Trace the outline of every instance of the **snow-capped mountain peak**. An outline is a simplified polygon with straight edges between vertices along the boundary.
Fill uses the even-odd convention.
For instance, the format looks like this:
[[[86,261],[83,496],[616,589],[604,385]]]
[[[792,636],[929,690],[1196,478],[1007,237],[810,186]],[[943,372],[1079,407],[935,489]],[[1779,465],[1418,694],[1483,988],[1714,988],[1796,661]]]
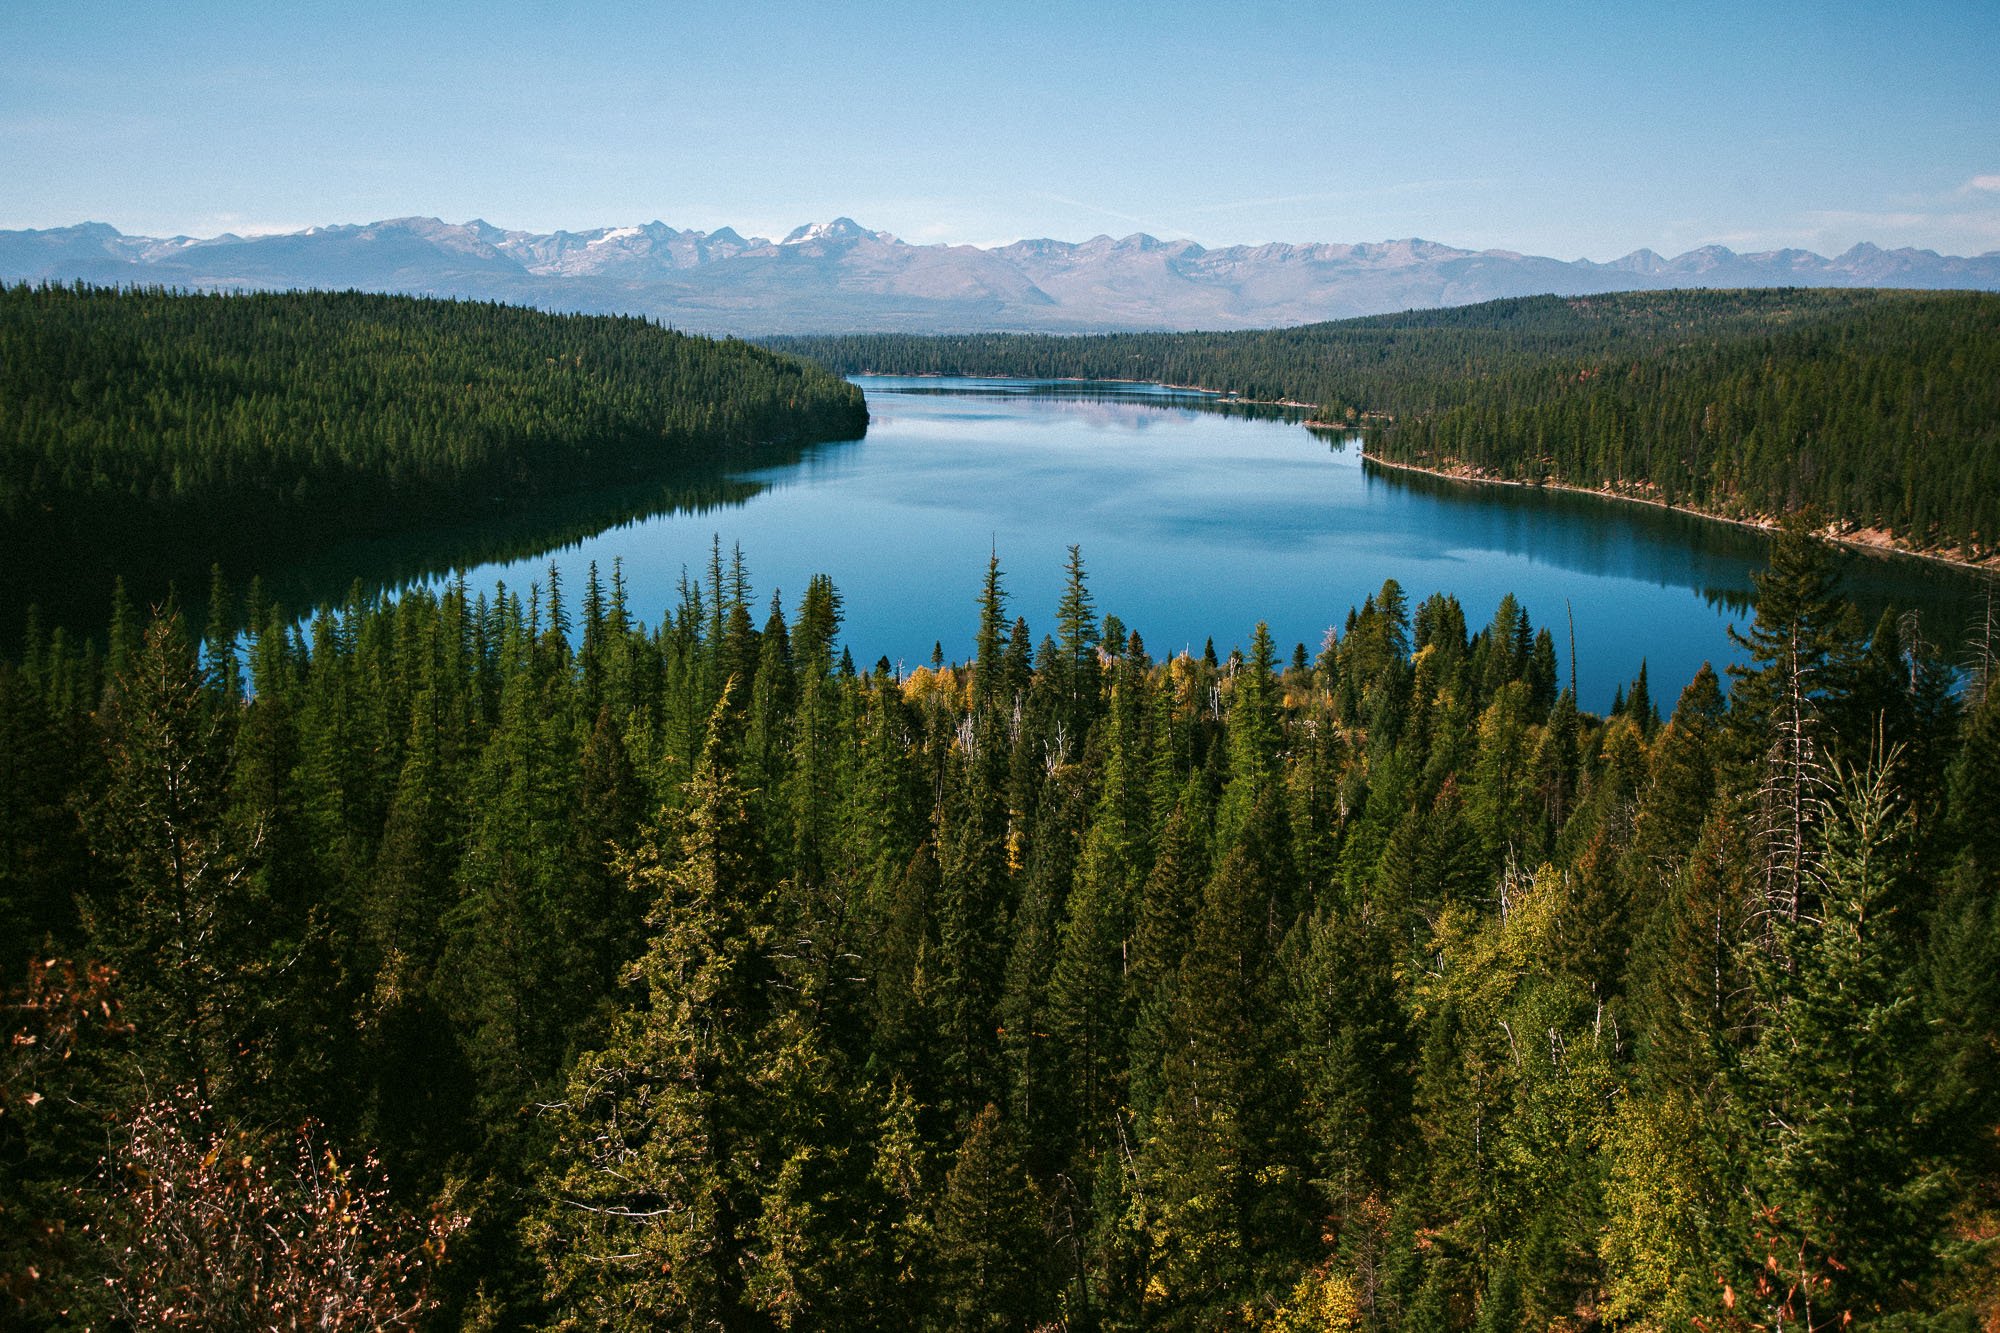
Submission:
[[[1669,258],[1641,249],[1612,262],[1565,261],[1496,249],[1473,251],[1413,238],[1375,242],[1241,245],[1211,251],[1189,240],[1163,241],[1144,233],[1083,241],[1025,240],[1001,247],[908,244],[842,216],[796,228],[778,242],[719,229],[680,231],[660,221],[544,234],[415,216],[363,224],[332,224],[281,235],[152,238],[124,236],[105,223],[0,233],[0,279],[172,285],[193,289],[340,287],[498,300],[555,309],[647,314],[689,331],[747,334],[818,331],[1106,330],[1274,327],[1413,308],[1468,304],[1503,297],[1686,287],[1805,285],[2000,290],[2000,253],[1969,258],[1860,244],[1832,260],[1798,249],[1744,255],[1714,244]]]
[[[871,231],[862,227],[850,218],[842,216],[827,222],[806,224],[794,229],[778,244],[785,245],[799,245],[819,241],[849,241],[867,239],[895,241],[888,233]]]

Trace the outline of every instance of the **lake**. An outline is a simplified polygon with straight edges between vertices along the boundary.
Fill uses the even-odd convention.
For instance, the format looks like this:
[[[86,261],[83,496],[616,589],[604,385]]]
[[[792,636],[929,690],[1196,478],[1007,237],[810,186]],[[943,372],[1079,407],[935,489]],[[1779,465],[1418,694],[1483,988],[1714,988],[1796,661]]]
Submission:
[[[677,603],[680,580],[705,571],[713,541],[741,550],[761,607],[780,590],[789,619],[811,573],[829,573],[846,601],[842,640],[864,668],[882,657],[903,665],[971,656],[979,589],[990,550],[1000,557],[1010,616],[1025,614],[1037,638],[1052,629],[1069,545],[1080,545],[1096,607],[1140,632],[1153,656],[1245,644],[1261,618],[1286,653],[1299,641],[1316,653],[1330,627],[1393,576],[1415,604],[1435,590],[1456,595],[1476,629],[1509,591],[1555,636],[1565,663],[1572,616],[1581,702],[1601,710],[1646,660],[1656,697],[1667,705],[1702,663],[1737,659],[1726,629],[1747,620],[1751,572],[1763,565],[1768,540],[1759,533],[1678,514],[1565,493],[1464,485],[1364,465],[1357,441],[1307,431],[1298,412],[1248,409],[1205,394],[1150,385],[862,377],[873,420],[865,440],[819,446],[782,465],[598,506],[581,501],[539,541],[531,518],[497,547],[508,554],[468,568],[471,585],[524,587],[557,564],[573,598],[594,561],[605,578],[621,559],[634,611],[653,622]],[[1979,576],[1919,562],[1857,554],[1841,558],[1849,588],[1871,623],[1884,604],[1921,608],[1933,637],[1959,633],[1984,584]],[[437,582],[442,568],[471,561],[443,546],[411,556],[407,542],[375,543],[271,580],[290,605],[335,594],[357,573],[370,585]]]
[[[1069,545],[1080,546],[1097,608],[1139,631],[1153,656],[1244,645],[1261,618],[1287,657],[1296,642],[1316,653],[1330,627],[1393,576],[1415,605],[1435,590],[1456,595],[1477,630],[1509,591],[1553,634],[1565,664],[1572,616],[1581,703],[1600,711],[1646,660],[1656,699],[1667,707],[1701,663],[1737,660],[1726,630],[1749,619],[1750,576],[1767,558],[1764,534],[1679,513],[1562,492],[1458,483],[1363,463],[1358,440],[1306,430],[1301,413],[1155,385],[861,376],[873,420],[866,439],[778,453],[753,470],[682,472],[669,480],[470,516],[463,526],[356,538],[294,564],[227,571],[238,588],[256,571],[271,599],[295,611],[342,598],[357,581],[365,593],[439,584],[460,568],[475,589],[526,588],[555,563],[574,599],[594,561],[605,581],[621,560],[633,611],[653,624],[678,603],[680,580],[705,572],[713,542],[741,550],[762,607],[780,590],[789,618],[812,573],[829,573],[846,601],[842,639],[861,666],[970,658],[988,552],[1000,555],[1009,614],[1026,616],[1036,637],[1053,630]],[[1916,559],[1853,553],[1839,557],[1847,587],[1870,627],[1884,606],[1918,610],[1931,639],[1957,645],[1994,579]],[[45,623],[101,635],[110,576],[94,570],[68,580],[20,580],[0,588],[0,622],[19,627],[28,602],[40,602]],[[125,570],[135,601],[156,601],[176,582],[192,623],[205,624],[206,553],[183,569]]]

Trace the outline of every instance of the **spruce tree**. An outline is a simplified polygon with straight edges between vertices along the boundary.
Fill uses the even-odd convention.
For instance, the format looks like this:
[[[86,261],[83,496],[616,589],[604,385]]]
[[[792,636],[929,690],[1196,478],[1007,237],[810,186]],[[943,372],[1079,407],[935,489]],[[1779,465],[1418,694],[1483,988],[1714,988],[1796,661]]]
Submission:
[[[1399,933],[1364,911],[1324,910],[1301,921],[1293,949],[1288,1002],[1299,1043],[1291,1058],[1297,1064],[1313,1157],[1314,1181],[1336,1234],[1344,1232],[1369,1199],[1385,1195],[1394,1177],[1394,1149],[1408,1131],[1409,1069],[1415,1052],[1394,973],[1403,944]]]
[[[545,1201],[529,1222],[528,1243],[541,1262],[557,1327],[740,1326],[749,1316],[745,1258],[757,1222],[749,1184],[759,1166],[760,1109],[750,1090],[760,1074],[759,1036],[772,1015],[768,876],[747,793],[738,785],[736,724],[728,699],[718,704],[690,786],[675,857],[656,830],[622,863],[635,891],[654,895],[653,935],[637,971],[643,995],[616,1023],[608,1045],[579,1055],[549,1113],[554,1146],[537,1182]]]
[[[1815,1327],[1851,1318],[1866,1322],[1904,1309],[1938,1259],[1943,1235],[1943,1183],[1916,1123],[1931,1072],[1920,1065],[1923,1025],[1906,939],[1893,916],[1906,895],[1910,828],[1907,810],[1889,778],[1890,765],[1880,759],[1869,770],[1839,770],[1825,834],[1818,913],[1779,926],[1784,937],[1777,959],[1757,956],[1758,1037],[1745,1062],[1746,1172],[1753,1213],[1743,1253],[1763,1273],[1755,1297],[1773,1316]]]
[[[1282,741],[1275,650],[1267,626],[1260,621],[1254,632],[1249,656],[1235,676],[1229,712],[1228,741],[1228,779],[1217,814],[1216,842],[1224,852],[1245,832],[1253,808],[1275,790]]]
[[[206,1102],[240,1094],[236,1053],[249,1022],[248,966],[252,960],[249,880],[258,848],[258,830],[239,828],[228,816],[228,772],[233,719],[220,716],[209,675],[185,637],[178,613],[170,609],[142,632],[110,683],[103,720],[108,785],[90,818],[95,840],[116,868],[116,878],[84,911],[92,952],[124,974],[123,1004],[172,1080],[194,1082]]]
[[[1050,1308],[1038,1194],[1022,1167],[1018,1143],[998,1109],[990,1103],[973,1118],[955,1159],[938,1206],[936,1259],[939,1304],[943,1327],[955,1330],[1028,1330],[1041,1325]]]
[[[1146,1131],[1142,1173],[1152,1199],[1149,1242],[1157,1257],[1152,1298],[1156,1318],[1176,1326],[1211,1326],[1241,1295],[1264,1289],[1300,1255],[1309,1235],[1307,1187],[1294,1110],[1299,1096],[1279,1055],[1289,1040],[1274,964],[1276,914],[1287,897],[1287,868],[1273,860],[1287,842],[1273,835],[1275,793],[1253,812],[1254,829],[1229,851],[1207,886],[1176,981],[1163,1058],[1160,1098]]]

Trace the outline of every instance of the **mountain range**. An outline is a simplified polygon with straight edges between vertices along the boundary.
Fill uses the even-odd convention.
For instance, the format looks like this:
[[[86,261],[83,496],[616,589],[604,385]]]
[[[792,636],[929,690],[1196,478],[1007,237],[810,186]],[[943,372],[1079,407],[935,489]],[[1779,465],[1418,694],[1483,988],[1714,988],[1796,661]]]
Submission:
[[[1468,304],[1509,296],[1693,287],[1886,287],[2000,290],[2000,251],[1969,258],[1861,243],[1833,259],[1795,248],[1747,254],[1709,245],[1669,259],[1643,249],[1606,263],[1457,248],[1416,238],[1364,244],[1271,244],[1214,249],[1140,234],[1072,243],[1039,238],[998,247],[911,244],[843,218],[798,228],[780,240],[679,229],[660,223],[543,234],[412,217],[273,235],[157,238],[125,235],[105,223],[0,232],[0,280],[49,280],[204,289],[346,288],[504,301],[556,310],[642,314],[693,332],[745,335],[859,331],[1086,331],[1273,327],[1415,308]]]

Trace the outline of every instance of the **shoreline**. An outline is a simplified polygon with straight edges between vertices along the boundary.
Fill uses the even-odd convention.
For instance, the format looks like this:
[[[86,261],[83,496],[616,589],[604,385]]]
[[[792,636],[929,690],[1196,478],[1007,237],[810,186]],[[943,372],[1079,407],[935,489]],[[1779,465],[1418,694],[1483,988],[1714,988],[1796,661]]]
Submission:
[[[854,376],[896,379],[973,379],[1020,383],[1147,385],[1205,395],[1224,403],[1288,408],[1309,412],[1317,409],[1318,404],[1288,399],[1271,400],[1253,398],[1196,384],[1173,383],[1158,379],[1131,377],[1031,376],[1004,374],[968,374],[956,372],[927,371],[907,373],[865,370],[854,372]],[[1323,424],[1308,420],[1299,423],[1307,427]]]
[[[1386,459],[1368,450],[1366,433],[1371,417],[1378,421],[1388,419],[1383,414],[1362,413],[1355,423],[1324,421],[1308,417],[1299,424],[1308,431],[1359,436],[1363,463],[1463,484],[1557,491],[1655,508],[1769,534],[1781,526],[1776,517],[1741,518],[1686,504],[1677,504],[1645,496],[1553,480],[1530,481],[1491,476],[1461,465],[1442,468]],[[1912,546],[1883,529],[1859,529],[1861,537],[1829,525],[1818,530],[1821,538],[1849,550],[1878,557],[1918,560],[2000,579],[2000,548],[1979,561]],[[1141,384],[1210,395],[1222,402],[1315,411],[1319,405],[1290,399],[1270,400],[1249,398],[1197,384],[1177,384],[1155,379],[1123,377],[1109,379],[1075,376],[973,375],[935,371],[904,375],[864,370],[858,375],[916,379],[973,378],[1015,382]]]
[[[1387,459],[1368,451],[1364,437],[1361,457],[1365,464],[1467,485],[1508,487],[1562,492],[1650,507],[1769,534],[1778,531],[1780,521],[1772,517],[1743,518],[1637,495],[1552,480],[1530,481],[1486,475],[1460,464],[1446,469]],[[1861,530],[1871,535],[1859,537],[1838,531],[1830,525],[1817,531],[1824,540],[1856,552],[1881,557],[1920,560],[2000,579],[2000,552],[1979,561],[1911,547],[1883,530]],[[1319,423],[1307,423],[1318,429],[1342,429]]]

